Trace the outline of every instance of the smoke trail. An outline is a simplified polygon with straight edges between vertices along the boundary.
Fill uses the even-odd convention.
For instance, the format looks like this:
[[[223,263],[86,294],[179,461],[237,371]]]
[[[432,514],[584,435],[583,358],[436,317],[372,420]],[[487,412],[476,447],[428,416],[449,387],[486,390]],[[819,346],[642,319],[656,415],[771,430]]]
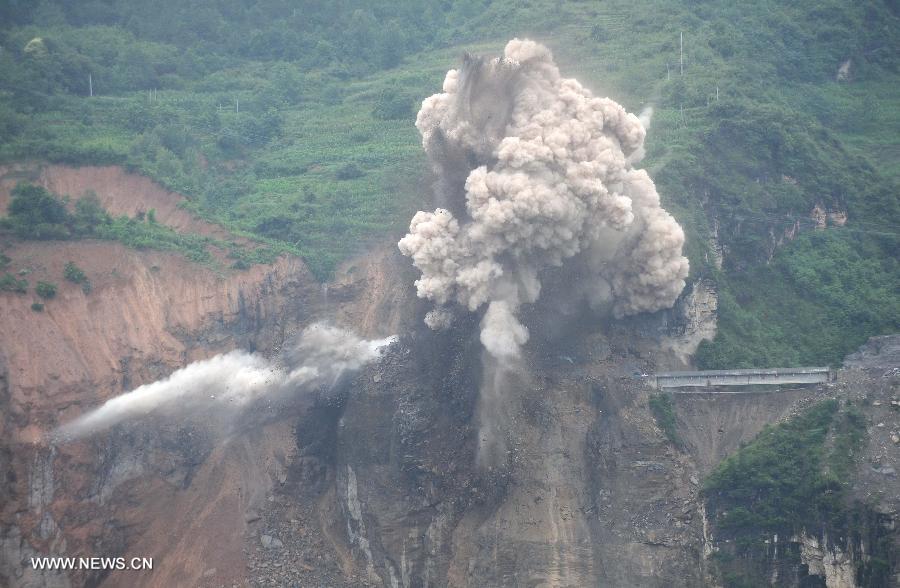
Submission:
[[[304,330],[293,347],[277,363],[255,353],[234,351],[193,363],[164,379],[144,385],[110,400],[98,408],[59,428],[52,436],[57,439],[70,440],[100,432],[125,421],[153,414],[181,419],[194,417],[205,418],[220,412],[231,415],[238,414],[259,399],[289,395],[320,386],[332,386],[347,372],[357,370],[380,355],[380,350],[393,341],[394,337],[372,341],[364,340],[347,331],[323,324],[315,324]]]
[[[425,320],[431,328],[446,328],[451,314],[449,304],[458,303],[473,311],[488,303],[482,326],[482,341],[489,352],[501,361],[516,356],[529,333],[516,317],[519,305],[537,301],[541,287],[538,274],[545,268],[562,265],[572,258],[589,275],[580,287],[583,297],[598,307],[606,306],[617,317],[671,306],[683,288],[689,262],[681,253],[685,235],[678,224],[661,206],[654,184],[646,173],[631,166],[641,158],[646,130],[639,119],[608,98],[597,98],[575,80],[562,78],[547,48],[533,41],[514,39],[507,44],[502,58],[490,60],[466,55],[461,69],[447,72],[442,92],[424,100],[415,123],[423,137],[423,145],[438,176],[438,196],[443,208],[414,215],[408,234],[398,244],[402,253],[410,257],[422,275],[416,282],[418,295],[439,305]],[[653,109],[646,109],[642,115],[648,124]]]

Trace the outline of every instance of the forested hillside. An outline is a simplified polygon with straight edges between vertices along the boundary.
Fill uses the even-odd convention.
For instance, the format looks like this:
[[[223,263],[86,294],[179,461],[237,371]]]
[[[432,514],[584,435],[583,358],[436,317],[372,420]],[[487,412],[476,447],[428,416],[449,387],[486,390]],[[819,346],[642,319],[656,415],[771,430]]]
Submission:
[[[464,50],[496,53],[511,36],[531,36],[551,45],[562,68],[601,95],[609,95],[635,112],[654,107],[645,162],[667,206],[686,228],[693,276],[711,279],[719,290],[719,334],[701,347],[697,360],[701,368],[788,364],[835,364],[870,335],[900,331],[900,93],[900,9],[894,0],[737,3],[725,0],[656,2],[531,0],[391,1],[96,0],[84,2],[5,0],[0,6],[0,161],[31,159],[78,164],[119,164],[140,172],[189,197],[191,209],[239,234],[264,241],[273,250],[300,254],[319,278],[326,279],[338,263],[375,241],[399,235],[427,193],[426,167],[413,121],[419,100],[437,91],[444,73]]]

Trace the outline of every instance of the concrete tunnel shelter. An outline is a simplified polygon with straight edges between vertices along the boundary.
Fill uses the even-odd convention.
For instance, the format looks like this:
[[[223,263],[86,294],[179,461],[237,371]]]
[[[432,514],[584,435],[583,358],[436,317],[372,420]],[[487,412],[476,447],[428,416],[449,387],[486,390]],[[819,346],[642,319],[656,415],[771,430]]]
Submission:
[[[755,369],[688,371],[664,372],[658,373],[650,377],[651,385],[658,389],[692,387],[740,386],[761,385],[800,384],[815,384],[827,382],[832,379],[830,369],[826,367],[801,367],[797,368],[777,368]]]

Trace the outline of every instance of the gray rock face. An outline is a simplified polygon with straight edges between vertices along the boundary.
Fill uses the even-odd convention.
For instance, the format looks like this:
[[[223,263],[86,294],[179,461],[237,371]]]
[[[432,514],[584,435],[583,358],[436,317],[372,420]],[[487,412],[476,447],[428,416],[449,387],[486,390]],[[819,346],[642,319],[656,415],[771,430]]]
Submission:
[[[264,548],[269,549],[278,549],[284,546],[283,542],[277,538],[271,536],[267,534],[262,534],[260,537],[260,542]]]
[[[824,578],[827,588],[856,588],[855,569],[853,558],[837,547],[824,545],[817,538],[804,535],[792,539],[800,545],[801,561],[808,566],[810,574]]]
[[[536,340],[526,359],[531,375],[506,392],[508,463],[488,469],[476,465],[479,425],[480,348],[470,321],[442,334],[412,335],[393,347],[381,363],[356,379],[347,394],[334,427],[336,446],[329,469],[333,472],[333,506],[358,582],[387,586],[597,586],[626,587],[703,586],[716,584],[711,557],[717,548],[701,494],[702,480],[721,460],[755,437],[766,424],[776,423],[823,399],[827,387],[744,395],[692,395],[674,400],[682,444],[677,448],[666,440],[647,407],[649,390],[630,373],[652,370],[655,343],[619,332],[574,338],[566,349]],[[824,571],[829,586],[852,586],[853,554],[817,557],[809,542],[782,540],[785,549],[796,551],[806,544],[808,565]],[[830,394],[861,402],[868,376],[834,385]],[[776,561],[770,573],[777,586],[795,586],[805,574]],[[868,467],[875,493],[882,497],[891,474]],[[890,404],[884,399],[871,409],[887,412]],[[893,420],[889,423],[879,434],[897,430]],[[882,389],[891,384],[879,376]],[[893,467],[884,459],[880,468]]]
[[[846,357],[844,361],[844,367],[854,369],[864,369],[879,368],[888,370],[900,367],[900,334],[872,337],[856,352]]]
[[[478,425],[477,402],[480,373],[480,348],[471,323],[442,334],[401,341],[370,374],[359,377],[350,390],[336,432],[338,440],[335,468],[336,499],[346,524],[346,538],[367,581],[386,586],[695,586],[703,583],[702,522],[697,514],[698,472],[686,456],[674,450],[663,437],[646,408],[647,396],[637,380],[619,377],[613,362],[565,361],[536,352],[527,362],[539,367],[525,384],[507,391],[509,463],[492,468],[476,467]]]

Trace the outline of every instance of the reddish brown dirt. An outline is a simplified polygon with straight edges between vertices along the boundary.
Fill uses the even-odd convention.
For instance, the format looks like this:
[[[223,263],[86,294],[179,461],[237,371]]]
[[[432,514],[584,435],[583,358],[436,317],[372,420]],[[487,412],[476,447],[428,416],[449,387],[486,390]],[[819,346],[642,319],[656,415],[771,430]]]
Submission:
[[[106,576],[103,586],[197,586],[246,585],[247,514],[258,509],[295,443],[290,421],[278,422],[217,447],[198,466],[186,488],[158,477],[146,475],[120,483],[101,505],[96,498],[98,446],[85,441],[57,446],[51,467],[54,488],[40,494],[45,505],[34,505],[36,470],[40,456],[47,454],[46,433],[111,397],[167,375],[193,361],[248,344],[268,353],[309,322],[326,316],[366,336],[383,336],[397,331],[407,291],[393,245],[345,265],[325,293],[298,258],[283,257],[271,265],[256,265],[245,271],[218,270],[194,264],[174,253],[132,250],[112,241],[0,242],[0,249],[12,259],[8,271],[29,281],[28,294],[0,293],[0,450],[9,449],[8,495],[0,501],[0,529],[18,527],[28,548],[43,554],[102,555],[97,547],[111,531],[125,533],[118,545],[126,556],[154,557],[153,573],[119,572]],[[31,164],[0,167],[0,211],[4,210],[15,182],[26,179],[75,198],[92,189],[112,214],[128,214],[155,209],[158,221],[179,230],[223,237],[228,232],[177,207],[184,199],[144,178],[113,167],[73,167]],[[89,295],[62,276],[67,261],[75,262],[87,275],[93,287]],[[54,299],[42,300],[33,291],[38,281],[53,282],[59,289]],[[42,511],[51,513],[57,529],[41,538]],[[43,313],[31,309],[32,302],[44,302]]]
[[[12,453],[15,478],[10,499],[3,501],[0,523],[16,523],[39,551],[50,546],[36,537],[41,519],[29,504],[35,460],[47,432],[112,396],[165,375],[186,364],[237,347],[236,341],[222,329],[240,320],[241,303],[255,314],[255,322],[283,311],[285,290],[302,297],[306,285],[317,295],[319,290],[300,260],[283,258],[275,264],[224,274],[191,263],[175,254],[131,250],[112,242],[76,241],[14,243],[3,251],[13,260],[9,269],[17,275],[24,269],[30,285],[28,294],[0,293],[0,361],[5,364],[9,398],[2,408],[5,415],[0,430]],[[218,578],[241,578],[243,511],[233,480],[260,456],[214,452],[202,466],[190,487],[184,491],[154,477],[127,483],[106,506],[85,499],[94,492],[96,457],[89,443],[61,445],[55,458],[55,490],[48,508],[63,531],[69,554],[95,554],[92,547],[105,532],[104,522],[113,513],[139,539],[135,549],[128,545],[126,553],[154,557],[158,569],[140,585],[198,585],[199,574],[216,567]],[[75,261],[92,281],[93,289],[87,296],[79,286],[63,279],[63,267],[67,260]],[[39,313],[29,307],[39,299],[32,289],[39,279],[57,284],[58,292]],[[136,577],[109,576],[107,586],[135,585]]]
[[[281,258],[274,266],[256,265],[245,271],[222,274],[191,263],[176,254],[151,251],[134,251],[114,242],[72,241],[64,242],[17,242],[3,251],[12,259],[9,271],[29,281],[29,294],[0,293],[0,328],[5,335],[0,340],[0,351],[10,367],[10,384],[14,400],[26,402],[39,396],[43,402],[52,397],[58,404],[69,405],[76,395],[81,402],[98,400],[122,389],[121,359],[128,356],[135,365],[161,364],[172,367],[222,351],[229,342],[189,350],[177,335],[196,332],[209,323],[235,321],[241,297],[251,301],[260,295],[266,281],[281,283],[299,277],[313,283],[299,259]],[[94,291],[85,295],[80,286],[64,280],[63,269],[67,261],[74,261],[90,279]],[[57,297],[43,301],[34,294],[34,286],[40,280],[58,285]],[[131,385],[145,381],[145,374],[131,372]],[[37,300],[46,304],[44,312],[34,312],[29,306]],[[85,397],[85,383],[91,383],[93,398]]]
[[[49,431],[112,396],[168,374],[186,364],[240,346],[232,334],[241,320],[260,325],[296,324],[297,316],[289,317],[285,307],[304,314],[304,301],[317,304],[320,289],[300,259],[284,257],[272,265],[257,265],[245,271],[216,270],[191,263],[177,254],[129,249],[118,243],[94,241],[38,242],[13,241],[2,245],[2,252],[13,260],[7,270],[30,283],[27,295],[0,291],[0,391],[6,387],[9,397],[1,399],[0,435],[12,456],[9,495],[0,502],[0,524],[18,526],[31,548],[46,553],[52,544],[64,539],[67,555],[100,555],[93,548],[106,532],[105,523],[113,513],[137,543],[126,552],[155,558],[156,570],[150,576],[110,575],[106,585],[198,585],[201,573],[217,568],[206,580],[243,577],[243,508],[235,483],[250,462],[266,461],[243,451],[232,455],[217,449],[201,467],[187,491],[156,478],[144,478],[123,484],[106,506],[84,500],[93,493],[97,457],[87,442],[60,446],[54,459],[54,489],[46,504],[62,534],[44,541],[40,537],[41,512],[34,504],[34,465],[46,446],[44,439]],[[198,219],[178,206],[185,198],[119,168],[24,164],[0,167],[0,210],[6,209],[11,188],[21,179],[35,182],[56,193],[79,197],[89,190],[95,191],[109,212],[117,216],[155,209],[158,221],[181,231],[226,238],[230,235],[220,227]],[[86,273],[93,287],[89,294],[63,277],[63,267],[72,260]],[[59,290],[54,298],[42,301],[33,290],[38,281],[54,282]],[[271,345],[287,334],[270,330],[264,338]],[[43,302],[43,313],[31,309],[32,302]],[[259,446],[271,452],[272,440]],[[283,434],[275,439],[287,443]]]
[[[155,211],[157,221],[181,232],[194,233],[224,239],[233,239],[229,232],[217,225],[201,219],[182,207],[186,199],[181,195],[167,190],[146,177],[129,173],[117,166],[94,166],[74,167],[61,165],[32,163],[0,166],[0,211],[5,211],[8,205],[11,191],[18,182],[25,181],[40,185],[57,195],[68,196],[74,201],[91,191],[95,193],[108,212],[114,216],[125,215],[131,217],[140,212]]]

